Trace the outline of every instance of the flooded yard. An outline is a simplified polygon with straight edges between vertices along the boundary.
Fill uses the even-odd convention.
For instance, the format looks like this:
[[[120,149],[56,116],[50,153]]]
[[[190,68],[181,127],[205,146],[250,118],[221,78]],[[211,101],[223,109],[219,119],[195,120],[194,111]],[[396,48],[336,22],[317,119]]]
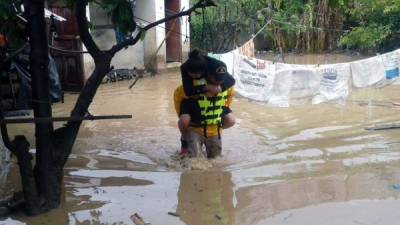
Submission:
[[[400,94],[400,86],[390,86],[379,89],[353,89],[345,105],[327,104],[313,105],[309,102],[285,108],[275,108],[237,96],[232,107],[238,122],[234,127],[223,132],[223,156],[211,161],[211,169],[185,171],[174,157],[180,146],[176,115],[174,111],[172,96],[174,90],[181,82],[179,73],[170,73],[142,79],[130,90],[128,80],[101,86],[89,111],[94,115],[132,114],[134,118],[127,120],[88,121],[83,123],[76,143],[65,170],[63,202],[59,208],[41,216],[29,218],[21,214],[0,222],[0,224],[19,224],[40,225],[61,224],[78,225],[101,224],[134,224],[131,217],[136,212],[152,225],[288,225],[374,225],[397,224],[400,219],[400,215],[397,211],[400,205],[400,129],[376,131],[369,131],[364,128],[379,123],[400,121]],[[55,116],[68,116],[77,96],[74,94],[66,94],[64,104],[56,104],[53,110]],[[13,125],[10,129],[11,135],[25,134],[33,141],[33,126]],[[13,171],[10,176],[11,182],[18,183],[17,171]]]

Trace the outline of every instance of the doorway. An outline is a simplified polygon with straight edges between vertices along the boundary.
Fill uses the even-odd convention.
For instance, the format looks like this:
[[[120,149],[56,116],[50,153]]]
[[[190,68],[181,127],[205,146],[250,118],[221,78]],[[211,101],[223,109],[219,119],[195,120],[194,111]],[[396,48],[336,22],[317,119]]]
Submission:
[[[63,90],[70,91],[79,91],[83,87],[84,83],[83,55],[74,53],[66,53],[53,50],[50,50],[51,54],[56,62],[58,69]],[[67,21],[61,22],[56,24],[58,35],[54,39],[51,44],[55,47],[62,49],[76,51],[82,51],[82,43],[79,37],[78,26],[75,17],[72,12],[68,7],[62,6],[57,6],[55,5],[50,7],[51,11],[56,14],[61,16],[67,19]]]

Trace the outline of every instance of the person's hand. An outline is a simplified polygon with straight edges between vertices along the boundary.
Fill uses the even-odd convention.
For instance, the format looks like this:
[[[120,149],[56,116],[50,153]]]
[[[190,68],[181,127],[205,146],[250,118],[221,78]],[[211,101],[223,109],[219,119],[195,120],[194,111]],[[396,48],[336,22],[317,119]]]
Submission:
[[[222,89],[220,85],[207,84],[206,87],[206,94],[209,98],[210,96],[208,95],[214,96],[218,94],[218,93],[222,91]]]

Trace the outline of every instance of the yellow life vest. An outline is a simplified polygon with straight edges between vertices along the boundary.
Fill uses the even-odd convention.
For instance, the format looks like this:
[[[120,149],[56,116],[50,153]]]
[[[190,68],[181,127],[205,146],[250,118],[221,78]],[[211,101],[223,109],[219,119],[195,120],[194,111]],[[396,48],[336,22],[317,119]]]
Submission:
[[[178,118],[180,114],[180,109],[182,100],[186,98],[188,98],[185,94],[183,86],[182,85],[178,87],[177,87],[174,92],[174,105]],[[194,87],[202,85],[207,85],[207,82],[205,78],[202,78],[197,80],[193,78],[192,82]]]
[[[222,117],[221,117],[223,110],[222,106],[225,106],[225,102],[227,101],[227,97],[228,91],[224,91],[217,94],[217,96],[210,98],[203,94],[199,96],[198,101],[199,106],[201,111],[202,125],[205,126],[214,125],[221,126],[222,122]]]

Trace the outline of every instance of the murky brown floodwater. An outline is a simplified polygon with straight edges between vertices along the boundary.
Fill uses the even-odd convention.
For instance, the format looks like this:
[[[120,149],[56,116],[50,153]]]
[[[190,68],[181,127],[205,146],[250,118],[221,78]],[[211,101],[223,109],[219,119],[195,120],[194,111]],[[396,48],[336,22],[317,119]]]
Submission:
[[[86,225],[91,224],[133,224],[130,216],[137,213],[153,225],[278,225],[282,224],[299,225],[347,225],[398,224],[400,215],[397,211],[400,206],[400,130],[368,131],[363,128],[374,124],[398,121],[400,117],[400,107],[391,103],[400,102],[400,86],[391,86],[380,89],[353,90],[345,106],[329,104],[314,105],[308,104],[286,108],[273,108],[237,97],[232,108],[238,118],[238,124],[223,134],[223,157],[212,161],[212,169],[182,172],[178,162],[171,157],[179,148],[179,137],[172,99],[173,90],[181,82],[177,72],[140,80],[132,90],[128,90],[129,81],[102,85],[90,109],[93,115],[116,114],[133,114],[133,120],[96,121],[84,123],[65,171],[65,187],[64,202],[60,208],[44,215],[33,218],[27,218],[21,214],[0,223],[7,224],[49,225],[54,224]],[[64,104],[54,106],[54,115],[67,115],[77,95],[67,94]],[[31,127],[13,126],[12,133],[23,133],[33,138]],[[168,212],[178,213],[179,217],[169,215]]]

